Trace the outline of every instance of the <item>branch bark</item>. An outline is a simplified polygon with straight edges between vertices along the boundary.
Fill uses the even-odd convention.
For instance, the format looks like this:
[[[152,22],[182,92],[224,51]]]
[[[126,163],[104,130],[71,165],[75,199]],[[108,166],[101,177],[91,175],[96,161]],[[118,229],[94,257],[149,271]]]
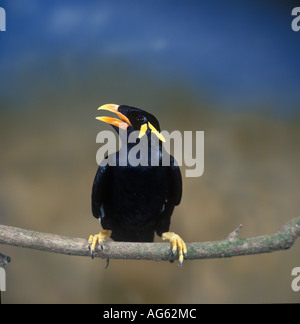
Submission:
[[[229,234],[226,239],[218,241],[187,243],[187,248],[188,252],[185,260],[219,258],[264,253],[287,249],[291,247],[300,235],[300,216],[291,220],[281,227],[277,232],[260,236],[249,238],[239,238],[238,235],[241,228],[241,224],[236,230]],[[33,231],[4,225],[0,225],[0,244],[11,245],[21,247],[34,249],[62,254],[82,256],[90,256],[87,243],[87,239],[66,237],[58,235]],[[104,242],[104,248],[102,251],[97,245],[95,253],[95,257],[115,259],[128,259],[151,260],[161,261],[166,260],[172,260],[170,244],[164,243],[144,243],[122,242],[109,242]],[[179,257],[176,254],[174,258]]]

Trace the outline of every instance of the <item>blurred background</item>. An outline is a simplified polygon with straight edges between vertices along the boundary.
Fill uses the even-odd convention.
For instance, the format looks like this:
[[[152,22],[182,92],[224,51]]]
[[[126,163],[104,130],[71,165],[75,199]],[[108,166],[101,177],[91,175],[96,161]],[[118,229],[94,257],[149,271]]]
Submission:
[[[0,2],[0,6],[6,10],[6,32],[0,32],[0,223],[33,230],[83,238],[100,231],[99,223],[91,214],[90,201],[91,187],[96,170],[97,132],[110,127],[96,120],[98,106],[107,103],[125,104],[142,108],[155,114],[164,130],[203,130],[205,134],[205,172],[200,178],[183,178],[183,202],[176,208],[172,218],[171,230],[179,233],[187,242],[223,239],[240,224],[244,224],[240,237],[258,236],[275,231],[290,219],[299,215],[300,134],[299,69],[300,34],[291,30],[291,11],[298,3],[291,1],[222,1],[164,0],[140,1],[136,0],[66,1],[13,0]],[[185,261],[182,268],[168,262],[111,260],[109,268],[104,270],[105,260],[67,256],[1,245],[0,251],[13,259],[7,268],[7,291],[1,295],[3,303],[223,303],[300,302],[300,294],[291,290],[291,270],[300,264],[300,241],[289,250],[267,254],[226,259]]]

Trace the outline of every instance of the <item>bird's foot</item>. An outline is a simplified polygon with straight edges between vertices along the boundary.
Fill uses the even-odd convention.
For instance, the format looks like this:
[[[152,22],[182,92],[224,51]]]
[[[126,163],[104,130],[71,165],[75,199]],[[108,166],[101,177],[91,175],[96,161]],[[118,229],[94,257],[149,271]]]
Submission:
[[[97,243],[99,244],[102,250],[103,250],[103,242],[106,237],[111,235],[112,231],[110,230],[103,230],[98,234],[94,235],[90,235],[90,236],[88,240],[88,247],[91,252],[91,256],[93,260],[94,256],[95,248]]]
[[[165,240],[169,240],[170,244],[171,242],[172,250],[172,257],[174,256],[177,250],[178,250],[179,258],[179,262],[178,266],[180,266],[181,268],[184,258],[184,257],[187,253],[187,250],[185,242],[184,242],[180,236],[173,232],[166,232],[162,234],[162,239]]]

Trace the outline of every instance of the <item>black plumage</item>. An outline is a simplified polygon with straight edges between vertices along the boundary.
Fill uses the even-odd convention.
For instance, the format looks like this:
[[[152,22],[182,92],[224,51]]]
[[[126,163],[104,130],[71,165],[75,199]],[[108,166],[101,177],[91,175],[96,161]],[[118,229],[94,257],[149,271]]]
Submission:
[[[127,143],[126,147],[115,153],[110,155],[102,162],[97,171],[92,188],[92,210],[93,216],[100,220],[103,229],[101,237],[90,237],[89,243],[92,247],[92,257],[97,241],[102,245],[104,237],[110,235],[113,240],[118,241],[143,242],[153,242],[155,231],[160,237],[166,232],[165,238],[171,241],[174,253],[180,245],[178,242],[172,242],[173,234],[180,239],[178,235],[169,231],[171,216],[175,207],[180,203],[182,192],[182,180],[180,170],[173,157],[168,155],[171,164],[164,166],[162,162],[163,154],[168,154],[164,150],[162,143],[164,139],[160,132],[160,127],[156,118],[151,114],[143,110],[123,105],[104,105],[98,109],[111,111],[118,114],[120,120],[109,117],[98,117],[98,119],[111,124],[118,133],[122,131],[127,138],[134,132],[138,131],[134,143]],[[145,159],[143,165],[131,166],[129,153],[139,141],[147,147],[137,152],[139,160]],[[127,161],[126,165],[119,163],[122,156]],[[185,243],[181,240],[183,253],[186,253]],[[155,166],[151,165],[151,158],[156,160]],[[109,161],[115,161],[115,165],[110,165]]]

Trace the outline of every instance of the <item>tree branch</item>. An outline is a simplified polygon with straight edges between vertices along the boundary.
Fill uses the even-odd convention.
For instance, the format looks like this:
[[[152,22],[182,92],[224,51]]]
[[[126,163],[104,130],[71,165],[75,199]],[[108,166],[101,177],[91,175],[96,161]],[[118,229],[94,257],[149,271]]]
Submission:
[[[228,257],[263,253],[289,249],[300,235],[300,217],[296,217],[288,222],[275,233],[245,239],[237,237],[242,226],[240,225],[236,230],[229,234],[226,239],[218,241],[187,243],[187,252],[186,260]],[[44,233],[33,231],[2,225],[0,225],[0,244],[10,245],[27,248],[35,249],[62,254],[82,256],[90,256],[88,249],[87,239],[66,237],[53,234]],[[95,253],[95,257],[116,259],[129,259],[152,260],[160,261],[165,260],[172,260],[170,245],[165,243],[144,243],[122,242],[109,242],[104,242],[104,250],[101,250],[97,245]]]

